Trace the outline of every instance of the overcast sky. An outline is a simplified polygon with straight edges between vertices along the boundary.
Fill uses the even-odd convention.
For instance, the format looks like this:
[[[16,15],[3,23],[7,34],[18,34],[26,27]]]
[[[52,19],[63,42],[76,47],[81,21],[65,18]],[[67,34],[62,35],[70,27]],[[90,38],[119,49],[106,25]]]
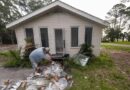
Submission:
[[[88,13],[98,17],[102,19],[105,19],[106,14],[113,6],[114,5],[121,2],[119,1],[121,0],[60,0],[70,5],[75,7]]]

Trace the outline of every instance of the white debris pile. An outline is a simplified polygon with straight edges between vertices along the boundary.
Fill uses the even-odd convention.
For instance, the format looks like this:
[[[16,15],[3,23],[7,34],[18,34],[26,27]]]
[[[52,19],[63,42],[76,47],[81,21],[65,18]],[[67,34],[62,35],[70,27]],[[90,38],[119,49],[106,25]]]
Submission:
[[[20,80],[16,82],[15,83],[8,80],[4,82],[4,84],[1,88],[1,90],[64,90],[69,87],[71,87],[73,82],[72,77],[73,76],[69,75],[65,72],[64,72],[63,68],[60,64],[53,62],[52,64],[48,66],[43,68],[43,69],[38,68],[37,70],[38,71],[32,74],[28,77],[27,78],[26,80]]]

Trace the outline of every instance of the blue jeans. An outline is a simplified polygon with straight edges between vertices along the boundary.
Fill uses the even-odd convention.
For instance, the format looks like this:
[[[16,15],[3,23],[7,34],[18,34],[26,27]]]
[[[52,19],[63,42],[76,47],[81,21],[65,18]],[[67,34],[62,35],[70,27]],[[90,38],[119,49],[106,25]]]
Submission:
[[[32,65],[32,68],[35,69],[37,67],[39,62],[43,60],[33,56],[29,56],[30,61]]]

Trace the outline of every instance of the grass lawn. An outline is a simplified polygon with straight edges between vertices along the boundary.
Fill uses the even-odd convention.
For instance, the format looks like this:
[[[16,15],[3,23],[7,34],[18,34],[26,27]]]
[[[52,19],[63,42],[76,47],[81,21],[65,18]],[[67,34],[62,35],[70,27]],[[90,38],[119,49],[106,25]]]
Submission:
[[[102,55],[98,57],[91,60],[90,61],[86,67],[81,67],[77,65],[71,63],[70,66],[72,70],[71,74],[73,75],[74,82],[73,87],[68,90],[130,90],[130,83],[129,81],[124,74],[119,71],[114,63],[110,57],[106,54],[100,54]]]
[[[107,53],[103,52],[102,52],[100,56],[95,58],[92,58],[85,67],[80,67],[82,66],[77,65],[72,62],[69,61],[69,63],[67,62],[68,67],[71,68],[71,73],[70,73],[73,77],[74,82],[72,87],[69,89],[67,90],[130,90],[130,78],[128,78],[128,76],[122,72],[112,59]],[[16,64],[17,66],[16,62],[12,62],[11,65],[12,65]],[[129,66],[128,69],[129,71]],[[15,55],[14,53],[13,55]],[[19,65],[19,62],[18,63]],[[126,70],[126,67],[125,68]]]
[[[107,42],[103,44],[119,44],[126,45],[130,45],[130,42],[126,41],[123,42],[121,41],[117,42],[111,42],[109,43]]]
[[[106,49],[112,50],[123,51],[130,52],[130,47],[120,46],[118,46],[110,45],[103,44],[100,46]]]

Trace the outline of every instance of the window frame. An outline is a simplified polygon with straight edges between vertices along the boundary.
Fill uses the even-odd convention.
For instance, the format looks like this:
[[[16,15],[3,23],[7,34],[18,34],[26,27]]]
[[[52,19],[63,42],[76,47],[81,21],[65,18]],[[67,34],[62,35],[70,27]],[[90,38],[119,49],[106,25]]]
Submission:
[[[29,37],[27,37],[26,29],[32,29],[33,35],[33,44],[35,44],[34,34],[34,30],[33,27],[25,27],[24,30],[25,35],[25,39]]]
[[[90,47],[92,45],[93,33],[93,26],[85,26],[85,30],[84,39],[84,43],[86,43],[86,28],[92,28],[91,37],[91,42]]]
[[[79,46],[79,26],[71,26],[70,31],[71,29],[70,33],[71,31],[70,35],[71,35],[70,37],[71,39],[70,42],[71,40],[70,46],[71,44],[71,48],[78,48]],[[78,33],[76,34],[78,35],[77,38],[77,45],[72,45],[72,37],[72,28],[77,28],[78,32],[77,30]]]
[[[48,27],[39,27],[39,33],[41,44],[42,47],[44,47],[46,46],[43,46],[42,41],[41,30],[42,28],[46,28],[47,30],[47,32],[48,36],[47,34],[48,38],[48,46],[47,47],[49,47],[49,36]]]

